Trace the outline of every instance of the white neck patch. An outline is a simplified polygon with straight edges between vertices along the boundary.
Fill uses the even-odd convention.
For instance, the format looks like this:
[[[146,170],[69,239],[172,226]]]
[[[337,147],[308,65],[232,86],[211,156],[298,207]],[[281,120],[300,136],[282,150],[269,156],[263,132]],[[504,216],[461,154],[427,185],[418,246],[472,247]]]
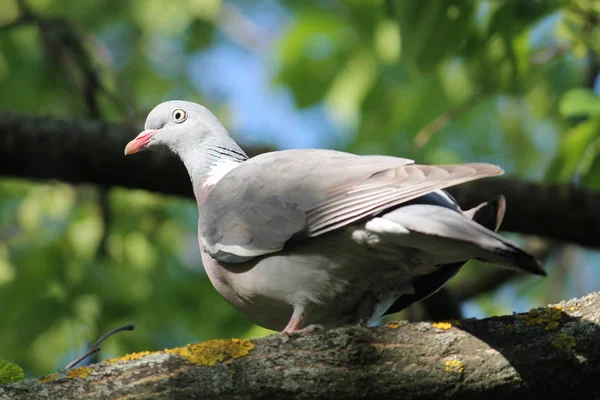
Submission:
[[[210,187],[215,185],[230,171],[241,164],[237,162],[231,161],[227,161],[223,160],[221,163],[215,166],[209,171],[208,178],[203,182],[202,187]]]

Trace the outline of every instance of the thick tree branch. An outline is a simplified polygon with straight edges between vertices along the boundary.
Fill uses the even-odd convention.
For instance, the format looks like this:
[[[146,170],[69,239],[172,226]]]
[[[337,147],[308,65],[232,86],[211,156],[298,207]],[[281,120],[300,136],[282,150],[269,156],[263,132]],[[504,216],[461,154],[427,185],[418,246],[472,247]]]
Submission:
[[[600,236],[596,234],[600,228],[600,193],[593,192],[585,189],[572,186],[543,184],[506,179],[488,179],[447,189],[465,209],[490,199],[499,194],[505,194],[507,201],[507,209],[501,230],[541,236],[558,241],[571,242],[590,247],[600,247]]]
[[[154,398],[287,399],[359,399],[507,399],[543,398],[548,399],[600,399],[600,386],[596,383],[600,372],[600,325],[600,294],[596,293],[579,299],[522,314],[477,320],[464,320],[452,326],[448,323],[394,323],[375,328],[347,327],[309,334],[278,334],[255,340],[229,340],[211,341],[164,352],[131,355],[118,362],[107,362],[51,375],[41,380],[32,380],[0,387],[0,399],[98,399],[111,398],[144,399]]]
[[[75,183],[91,183],[103,186],[119,186],[143,189],[171,195],[192,196],[191,185],[182,163],[170,155],[147,152],[133,157],[124,157],[123,152],[125,144],[137,134],[139,129],[128,128],[87,121],[66,121],[50,118],[23,116],[5,112],[0,112],[0,175],[34,179],[54,179]],[[484,180],[454,187],[449,190],[463,206],[469,207],[490,199],[500,192],[507,197],[508,208],[502,228],[507,231],[544,236],[559,241],[572,242],[591,247],[600,247],[600,194],[574,187],[528,183],[512,179],[500,178]],[[248,154],[254,155],[267,149],[249,149]]]

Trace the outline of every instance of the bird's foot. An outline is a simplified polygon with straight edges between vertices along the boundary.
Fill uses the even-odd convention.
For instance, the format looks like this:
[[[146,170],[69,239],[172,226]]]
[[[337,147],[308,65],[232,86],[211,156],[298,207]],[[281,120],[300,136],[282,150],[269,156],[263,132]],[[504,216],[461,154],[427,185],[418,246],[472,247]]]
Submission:
[[[360,319],[356,324],[357,327],[365,328],[368,327],[368,321],[364,319]]]
[[[311,333],[320,330],[324,329],[322,325],[318,324],[312,324],[302,328],[307,315],[306,302],[300,302],[295,304],[293,313],[288,323],[282,332],[289,333]]]
[[[315,332],[324,330],[323,326],[319,324],[312,324],[308,326],[303,328],[298,329],[294,328],[290,328],[286,327],[283,332],[288,333],[313,333]]]

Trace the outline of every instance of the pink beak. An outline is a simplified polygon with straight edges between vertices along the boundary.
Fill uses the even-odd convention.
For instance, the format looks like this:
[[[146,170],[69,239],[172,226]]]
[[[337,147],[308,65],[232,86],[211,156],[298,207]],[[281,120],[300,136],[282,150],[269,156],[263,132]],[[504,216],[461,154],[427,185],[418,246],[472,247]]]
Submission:
[[[126,155],[134,154],[141,150],[142,148],[148,144],[152,136],[158,132],[158,130],[145,130],[139,134],[136,138],[132,140],[126,145],[124,153]]]

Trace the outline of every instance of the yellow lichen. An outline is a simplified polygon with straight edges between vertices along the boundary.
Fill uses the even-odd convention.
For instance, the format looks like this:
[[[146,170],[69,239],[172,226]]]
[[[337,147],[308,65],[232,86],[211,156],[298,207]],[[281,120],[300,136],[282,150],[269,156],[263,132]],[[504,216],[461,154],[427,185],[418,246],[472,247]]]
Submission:
[[[118,362],[123,361],[123,362],[136,360],[147,355],[157,353],[157,352],[144,351],[142,352],[128,354],[124,356],[107,360],[105,361],[109,363],[114,363]]]
[[[204,365],[211,366],[228,359],[233,359],[243,357],[256,347],[250,340],[231,339],[229,340],[212,340],[195,344],[191,344],[184,347],[171,349],[166,349],[165,352],[169,354],[176,354],[182,356],[191,363],[198,365]]]
[[[452,324],[448,322],[437,322],[432,324],[432,327],[439,329],[446,330],[448,330],[452,328]]]
[[[202,365],[211,366],[226,360],[239,358],[245,356],[256,347],[250,340],[231,339],[229,340],[214,340],[189,345],[179,348],[165,349],[164,353],[178,355],[184,358],[189,362],[198,365]],[[158,354],[163,352],[157,351],[145,351],[126,355],[122,357],[111,359],[104,361],[110,363],[132,361],[151,354]],[[92,374],[93,369],[88,367],[79,367],[68,371],[66,376],[68,379],[79,378],[84,379]],[[39,383],[48,383],[65,377],[65,374],[54,373],[39,379]]]
[[[43,384],[44,383],[46,383],[54,381],[59,379],[62,377],[61,375],[57,373],[53,373],[39,379],[39,382]]]
[[[561,333],[552,341],[552,345],[562,351],[571,352],[575,348],[576,344],[576,339],[571,335]]]
[[[392,329],[397,329],[399,327],[399,323],[395,322],[392,322],[388,324],[388,327]]]
[[[88,377],[93,371],[93,369],[88,367],[82,366],[68,371],[67,376],[69,379],[78,378],[84,379]]]
[[[451,373],[455,373],[460,374],[464,372],[464,366],[462,362],[458,360],[454,359],[455,360],[449,360],[445,361],[444,366],[445,364],[445,371]]]
[[[198,365],[206,365],[211,366],[228,359],[233,359],[243,357],[256,347],[250,340],[232,339],[227,340],[212,340],[195,344],[190,344],[184,347],[169,349],[165,349],[163,353],[179,355],[191,363]],[[121,357],[112,359],[105,361],[111,363],[123,361],[123,362],[135,360],[148,355],[162,353],[159,351],[143,351],[145,352],[134,353]]]
[[[77,368],[71,369],[66,374],[60,373],[55,373],[51,374],[39,379],[39,383],[46,383],[66,378],[70,379],[77,378],[84,379],[91,375],[93,371],[93,369],[89,367],[82,366]]]
[[[579,310],[579,307],[577,306],[570,306],[569,308],[569,312],[570,310],[571,312]]]
[[[549,307],[541,309],[534,309],[525,314],[523,318],[524,323],[528,326],[542,325],[547,330],[554,330],[558,329],[560,325],[559,323],[562,318],[564,314],[564,308],[560,304],[555,306]]]

